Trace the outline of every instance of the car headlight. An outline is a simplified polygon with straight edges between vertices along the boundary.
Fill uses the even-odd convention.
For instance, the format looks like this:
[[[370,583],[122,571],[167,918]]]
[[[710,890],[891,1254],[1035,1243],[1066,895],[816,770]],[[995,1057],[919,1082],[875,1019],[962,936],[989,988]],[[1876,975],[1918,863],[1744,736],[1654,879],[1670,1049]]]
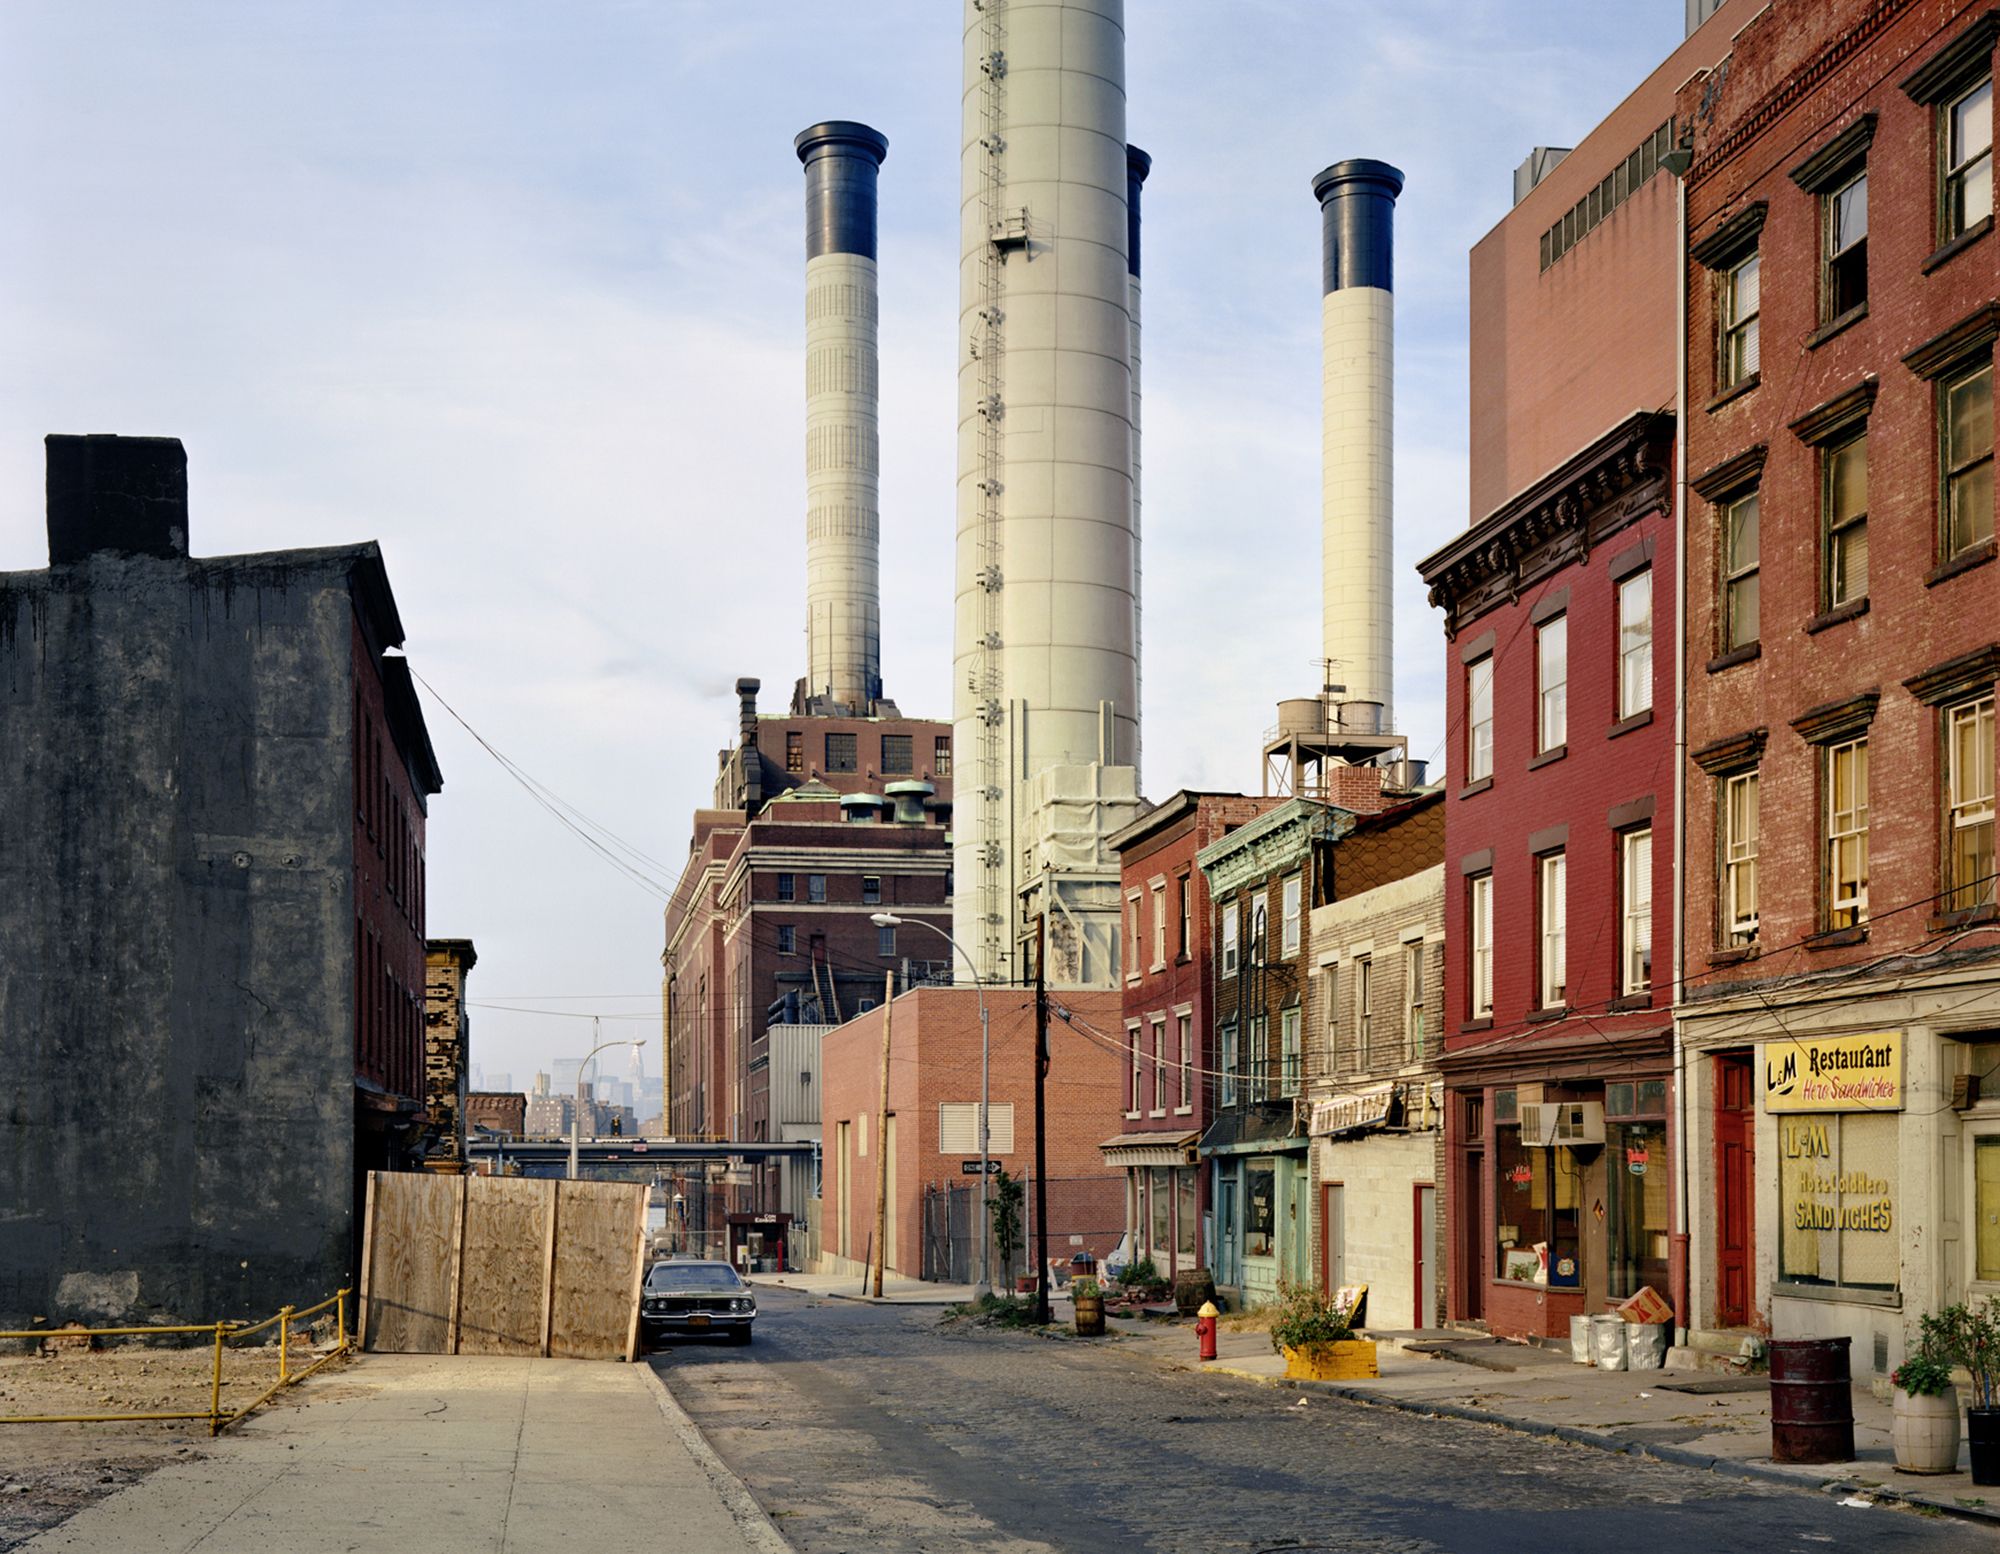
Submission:
[[[738,1312],[748,1311],[752,1309],[752,1302],[746,1298],[739,1298],[732,1301],[732,1309]]]

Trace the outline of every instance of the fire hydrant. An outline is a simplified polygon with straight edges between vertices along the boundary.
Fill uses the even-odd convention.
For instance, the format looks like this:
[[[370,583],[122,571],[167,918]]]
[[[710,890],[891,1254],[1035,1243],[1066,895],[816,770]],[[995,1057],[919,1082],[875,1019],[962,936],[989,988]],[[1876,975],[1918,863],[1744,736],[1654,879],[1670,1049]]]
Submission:
[[[1195,1329],[1199,1344],[1199,1357],[1203,1362],[1217,1359],[1217,1319],[1220,1313],[1213,1301],[1205,1301],[1198,1311]]]

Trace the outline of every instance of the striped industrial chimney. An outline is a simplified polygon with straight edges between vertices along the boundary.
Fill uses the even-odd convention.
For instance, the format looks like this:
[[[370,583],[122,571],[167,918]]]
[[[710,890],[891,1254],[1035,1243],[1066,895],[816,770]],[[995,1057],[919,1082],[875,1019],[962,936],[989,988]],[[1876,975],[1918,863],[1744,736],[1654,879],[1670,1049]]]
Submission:
[[[870,713],[881,694],[879,594],[879,494],[877,227],[877,175],[887,151],[887,138],[865,124],[831,120],[804,130],[794,141],[806,177],[806,308],[808,652],[805,698],[816,710]]]
[[[1404,184],[1403,173],[1382,161],[1348,160],[1327,167],[1312,182],[1322,212],[1323,480],[1322,516],[1323,647],[1330,692],[1340,731],[1363,735],[1385,734],[1393,728],[1393,306],[1392,261],[1394,204]]]

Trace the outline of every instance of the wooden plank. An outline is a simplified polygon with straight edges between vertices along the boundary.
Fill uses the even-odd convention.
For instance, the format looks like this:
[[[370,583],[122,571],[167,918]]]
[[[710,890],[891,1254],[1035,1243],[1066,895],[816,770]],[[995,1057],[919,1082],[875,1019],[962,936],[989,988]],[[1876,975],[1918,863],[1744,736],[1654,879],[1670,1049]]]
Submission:
[[[533,1356],[543,1353],[543,1316],[549,1248],[547,1233],[555,1183],[521,1178],[475,1176],[467,1177],[463,1269],[459,1286],[458,1353]]]
[[[445,1177],[455,1185],[454,1222],[448,1304],[448,1327],[445,1352],[450,1355],[460,1352],[460,1305],[462,1297],[466,1223],[467,1195],[464,1176]]]
[[[560,1358],[615,1359],[627,1353],[634,1290],[634,1262],[643,1260],[643,1185],[625,1183],[562,1181],[558,1187],[560,1210],[553,1269],[552,1308],[549,1354]],[[633,1198],[642,1200],[636,1216],[633,1209]]]
[[[554,1306],[556,1250],[561,1197],[560,1182],[552,1180],[548,1184],[543,1255],[541,1265],[542,1285],[541,1320],[538,1352],[544,1357],[550,1356]]]
[[[362,1231],[363,1239],[360,1282],[360,1298],[357,1305],[356,1346],[364,1352],[368,1346],[368,1312],[371,1294],[371,1257],[375,1239],[376,1173],[370,1170],[367,1181]]]
[[[374,1180],[376,1201],[369,1309],[370,1347],[378,1352],[443,1353],[448,1339],[451,1271],[457,1196],[453,1180],[428,1173],[377,1173]]]
[[[633,1260],[633,1275],[630,1299],[629,1325],[626,1337],[624,1359],[629,1363],[636,1361],[638,1353],[640,1304],[649,1261],[645,1254],[646,1240],[646,1222],[651,1190],[643,1187],[634,1204],[636,1218],[634,1232],[639,1253]]]

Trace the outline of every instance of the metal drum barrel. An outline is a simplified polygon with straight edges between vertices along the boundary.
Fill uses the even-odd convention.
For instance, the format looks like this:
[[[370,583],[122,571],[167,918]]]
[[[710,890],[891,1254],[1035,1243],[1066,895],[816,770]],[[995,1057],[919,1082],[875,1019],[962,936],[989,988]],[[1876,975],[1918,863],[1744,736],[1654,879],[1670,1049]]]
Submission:
[[[1769,1344],[1773,1460],[1780,1463],[1817,1464],[1851,1461],[1855,1457],[1849,1337],[1775,1341]]]

